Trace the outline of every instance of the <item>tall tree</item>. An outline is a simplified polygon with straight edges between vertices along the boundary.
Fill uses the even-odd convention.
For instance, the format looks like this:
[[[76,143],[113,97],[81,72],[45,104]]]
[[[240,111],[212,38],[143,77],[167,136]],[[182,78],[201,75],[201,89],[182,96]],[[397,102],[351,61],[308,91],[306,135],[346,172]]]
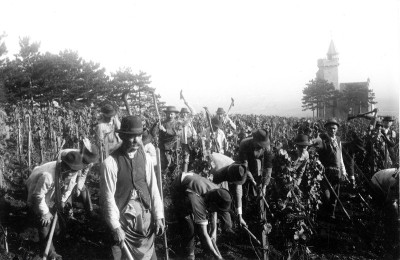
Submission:
[[[313,79],[309,81],[306,85],[308,86],[303,89],[303,93],[302,104],[303,110],[312,110],[314,115],[314,111],[317,110],[317,117],[325,117],[326,111],[329,108],[335,109],[336,100],[338,99],[339,95],[339,91],[335,90],[333,83],[330,83],[323,79],[317,79]]]
[[[4,85],[4,73],[3,71],[6,57],[5,56],[7,53],[7,49],[6,45],[4,41],[4,38],[8,36],[6,34],[4,31],[1,35],[0,33],[0,106],[3,106],[7,100],[6,95],[6,89]]]

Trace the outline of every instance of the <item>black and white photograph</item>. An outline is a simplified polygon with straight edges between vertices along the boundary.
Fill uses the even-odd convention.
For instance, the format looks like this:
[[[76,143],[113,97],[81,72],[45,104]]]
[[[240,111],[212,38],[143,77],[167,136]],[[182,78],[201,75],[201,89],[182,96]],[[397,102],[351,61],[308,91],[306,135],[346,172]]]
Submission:
[[[307,0],[264,1],[222,0],[218,1],[104,0],[2,0],[0,4],[0,260],[177,260],[181,259],[308,260],[400,260],[399,158],[400,0]]]

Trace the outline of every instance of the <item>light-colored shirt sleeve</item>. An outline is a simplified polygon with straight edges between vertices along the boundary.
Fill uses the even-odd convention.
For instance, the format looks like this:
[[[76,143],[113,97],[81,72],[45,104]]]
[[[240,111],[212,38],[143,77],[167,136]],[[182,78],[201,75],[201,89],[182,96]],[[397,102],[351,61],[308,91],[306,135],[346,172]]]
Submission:
[[[49,173],[44,172],[46,173],[41,174],[39,177],[32,194],[33,206],[34,211],[40,215],[43,215],[48,213],[49,212],[49,208],[46,202],[46,196],[48,193],[52,193],[52,189],[54,189],[53,180],[52,175]]]
[[[157,181],[155,174],[154,168],[150,155],[146,154],[146,181],[148,185],[151,198],[152,206],[152,213],[155,220],[164,218],[164,212],[163,203],[160,196],[160,192],[158,188]]]
[[[341,149],[340,152],[341,152],[340,159],[340,173],[345,176],[347,176],[347,174],[343,159],[342,144],[341,142],[340,144]]]
[[[236,124],[231,120],[233,119],[230,119],[228,115],[226,115],[226,119],[230,125],[235,131],[236,129]]]
[[[154,166],[158,165],[157,164],[157,158],[156,149],[152,143],[149,143],[144,146],[144,148],[145,152],[150,155],[152,161]]]
[[[101,165],[100,172],[100,204],[103,210],[104,217],[109,227],[113,230],[121,226],[119,220],[120,213],[115,201],[114,196],[116,189],[117,177],[118,167],[114,157],[108,156]]]
[[[312,145],[313,144],[316,144],[316,147],[319,148],[323,148],[323,145],[322,140],[319,136],[316,138],[311,140]]]

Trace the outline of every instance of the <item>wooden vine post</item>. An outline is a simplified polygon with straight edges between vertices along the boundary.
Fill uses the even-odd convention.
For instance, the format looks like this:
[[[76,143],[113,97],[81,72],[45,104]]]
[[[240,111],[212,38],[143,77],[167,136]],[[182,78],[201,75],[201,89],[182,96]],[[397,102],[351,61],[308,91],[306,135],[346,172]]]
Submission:
[[[32,144],[32,137],[31,122],[31,118],[29,114],[27,115],[28,119],[28,166],[29,172],[31,169],[31,165],[32,167],[31,160]]]
[[[17,144],[18,148],[17,146],[17,152],[19,159],[20,165],[22,162],[22,149],[21,132],[22,132],[21,129],[21,120],[20,118],[16,119],[18,120],[18,131]]]
[[[75,124],[76,135],[77,143],[77,149],[81,149],[80,148],[79,139],[80,141],[79,136],[79,129],[78,124]]]
[[[43,145],[42,130],[40,130],[38,131],[39,137],[39,143],[40,159],[40,164],[43,164],[44,160],[44,155],[43,151],[44,149]]]

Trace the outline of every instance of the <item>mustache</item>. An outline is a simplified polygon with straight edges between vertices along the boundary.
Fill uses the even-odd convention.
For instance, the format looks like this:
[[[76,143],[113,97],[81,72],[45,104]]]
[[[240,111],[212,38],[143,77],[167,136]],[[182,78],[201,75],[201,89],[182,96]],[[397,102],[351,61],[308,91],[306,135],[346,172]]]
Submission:
[[[123,144],[125,145],[124,146],[128,152],[133,151],[134,151],[139,148],[142,144],[141,142],[127,142]]]

